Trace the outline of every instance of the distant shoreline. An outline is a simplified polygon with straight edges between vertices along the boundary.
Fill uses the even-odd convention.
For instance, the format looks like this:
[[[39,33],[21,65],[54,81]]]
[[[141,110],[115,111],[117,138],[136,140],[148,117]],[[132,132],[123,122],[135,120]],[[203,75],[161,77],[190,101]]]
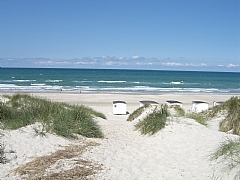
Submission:
[[[152,100],[157,102],[160,104],[165,104],[169,100],[176,100],[182,102],[184,110],[190,110],[192,106],[192,101],[204,101],[209,104],[209,108],[213,106],[213,102],[226,101],[235,96],[240,96],[240,94],[172,94],[168,93],[154,94],[151,93],[147,94],[113,93],[80,93],[50,92],[52,93],[46,92],[24,92],[27,94],[35,96],[49,99],[53,101],[61,102],[65,102],[69,103],[89,106],[95,109],[101,109],[102,106],[106,106],[111,107],[113,101],[118,100],[125,101],[132,109],[129,110],[130,112],[134,110],[139,107],[139,101],[144,100]],[[0,92],[0,95],[7,94],[12,95],[17,93],[15,92]]]

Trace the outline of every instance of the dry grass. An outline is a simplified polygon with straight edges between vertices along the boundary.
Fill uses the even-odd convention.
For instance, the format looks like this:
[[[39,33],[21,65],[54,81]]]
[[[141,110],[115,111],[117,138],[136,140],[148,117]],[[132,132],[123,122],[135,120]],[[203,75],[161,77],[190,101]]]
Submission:
[[[44,156],[35,158],[34,160],[17,168],[13,170],[13,173],[21,176],[21,179],[34,180],[40,179],[43,180],[56,180],[65,179],[69,180],[74,179],[85,179],[89,176],[96,174],[100,169],[101,171],[101,165],[99,165],[83,159],[81,159],[81,154],[82,154],[90,147],[96,146],[100,144],[92,142],[85,142],[81,145],[74,145],[66,146],[64,150],[59,150],[49,155]],[[60,161],[58,160],[64,160],[62,161],[70,160],[73,162],[74,166],[70,169],[66,170],[62,169],[61,168],[59,172],[55,171],[51,172],[51,171],[46,172],[46,170],[50,168],[53,165]],[[56,170],[63,167],[63,164],[57,166],[57,168],[53,168]]]

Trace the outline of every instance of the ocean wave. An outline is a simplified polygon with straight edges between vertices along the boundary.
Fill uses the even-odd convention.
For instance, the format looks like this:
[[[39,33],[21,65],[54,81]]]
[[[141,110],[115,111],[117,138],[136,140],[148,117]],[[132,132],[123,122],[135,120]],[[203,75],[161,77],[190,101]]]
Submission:
[[[82,83],[90,83],[94,81],[88,81],[84,80],[86,81],[79,81]]]
[[[14,82],[35,82],[37,80],[11,80]]]
[[[18,87],[14,84],[0,84],[0,88],[4,88],[13,87]]]
[[[40,84],[31,84],[31,86],[45,86],[47,84],[42,83]]]
[[[184,82],[182,81],[173,81],[169,84],[184,84]]]
[[[102,83],[125,83],[127,81],[118,80],[120,81],[109,81],[101,80],[97,82]]]
[[[22,92],[20,91],[27,92],[57,92],[61,91],[66,92],[77,92],[75,93],[84,92],[89,93],[94,92],[98,92],[119,93],[170,93],[185,93],[183,94],[190,93],[240,93],[240,89],[228,89],[206,88],[171,88],[144,86],[119,87],[112,87],[90,86],[70,86],[50,85],[42,84],[38,83],[40,84],[32,84],[28,86],[22,86],[14,84],[0,84],[0,91],[4,91],[8,92],[15,91]]]
[[[62,82],[64,80],[49,80],[51,79],[44,81],[46,82]]]

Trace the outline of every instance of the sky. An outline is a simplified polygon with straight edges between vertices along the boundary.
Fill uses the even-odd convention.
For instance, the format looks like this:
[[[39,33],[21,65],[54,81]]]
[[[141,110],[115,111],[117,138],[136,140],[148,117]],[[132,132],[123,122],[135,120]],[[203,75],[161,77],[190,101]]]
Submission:
[[[240,0],[48,0],[5,0],[0,2],[0,67],[29,67],[58,68],[87,68],[132,69],[177,70],[223,71],[240,72]]]

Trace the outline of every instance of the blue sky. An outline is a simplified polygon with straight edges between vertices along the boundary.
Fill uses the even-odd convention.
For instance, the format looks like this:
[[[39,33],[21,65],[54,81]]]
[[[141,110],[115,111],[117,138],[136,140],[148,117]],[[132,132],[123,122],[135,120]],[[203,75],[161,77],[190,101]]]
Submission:
[[[137,69],[182,70],[230,71],[240,72],[240,0],[234,0],[122,0],[8,0],[0,2],[0,67],[54,67],[77,68],[104,68]]]

